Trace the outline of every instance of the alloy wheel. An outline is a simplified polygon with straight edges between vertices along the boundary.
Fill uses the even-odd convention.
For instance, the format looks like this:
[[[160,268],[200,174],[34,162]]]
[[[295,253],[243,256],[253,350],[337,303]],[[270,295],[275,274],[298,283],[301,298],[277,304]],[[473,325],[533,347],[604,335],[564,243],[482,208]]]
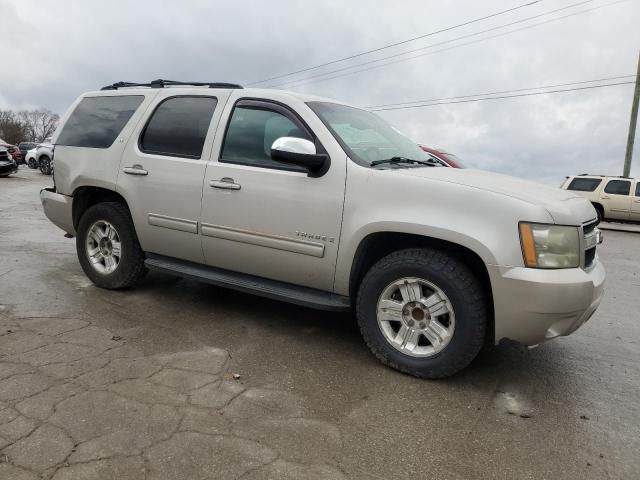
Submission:
[[[122,246],[119,234],[112,224],[103,220],[98,220],[92,224],[88,231],[85,244],[88,258],[91,264],[95,270],[102,274],[109,274],[116,270],[121,260],[122,252]]]
[[[431,357],[445,349],[453,336],[455,328],[455,316],[452,304],[444,291],[434,284],[424,279],[412,277],[405,277],[390,283],[382,292],[377,303],[377,318],[379,327],[388,343],[404,354],[414,357]]]

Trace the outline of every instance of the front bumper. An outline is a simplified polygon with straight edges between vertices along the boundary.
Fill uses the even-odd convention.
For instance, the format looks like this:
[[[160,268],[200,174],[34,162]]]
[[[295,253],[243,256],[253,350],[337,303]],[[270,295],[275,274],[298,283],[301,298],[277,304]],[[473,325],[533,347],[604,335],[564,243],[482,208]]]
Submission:
[[[3,163],[0,167],[0,175],[7,175],[15,173],[18,171],[18,167],[16,163]]]
[[[68,196],[57,193],[52,187],[40,190],[40,196],[45,214],[50,221],[67,233],[71,235],[75,235],[75,229],[73,223],[72,207],[73,203],[73,198]]]
[[[586,270],[580,268],[570,269],[548,270],[519,267],[488,267],[493,290],[495,317],[495,343],[506,338],[527,345],[535,345],[558,336],[571,334],[591,317],[600,303],[604,292],[605,269],[596,257],[594,265]]]

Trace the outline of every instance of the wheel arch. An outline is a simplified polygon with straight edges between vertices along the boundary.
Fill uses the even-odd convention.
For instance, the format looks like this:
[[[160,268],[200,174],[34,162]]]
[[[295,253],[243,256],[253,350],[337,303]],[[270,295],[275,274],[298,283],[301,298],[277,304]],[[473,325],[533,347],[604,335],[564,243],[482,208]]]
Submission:
[[[605,218],[605,211],[604,207],[601,203],[593,201],[591,203],[594,208],[600,213],[602,220],[606,219]]]
[[[80,219],[83,213],[90,207],[98,203],[107,202],[115,202],[123,204],[130,212],[128,204],[124,197],[118,193],[112,190],[106,188],[94,186],[83,186],[77,188],[73,194],[72,216],[74,229],[77,231]]]
[[[439,250],[453,256],[468,266],[481,282],[490,310],[486,336],[487,342],[493,343],[495,327],[494,320],[493,294],[490,277],[485,262],[479,254],[470,248],[461,244],[435,237],[417,234],[389,231],[382,231],[369,234],[361,240],[355,252],[349,276],[349,297],[355,299],[361,282],[368,270],[378,261],[392,252],[409,248],[429,248]]]

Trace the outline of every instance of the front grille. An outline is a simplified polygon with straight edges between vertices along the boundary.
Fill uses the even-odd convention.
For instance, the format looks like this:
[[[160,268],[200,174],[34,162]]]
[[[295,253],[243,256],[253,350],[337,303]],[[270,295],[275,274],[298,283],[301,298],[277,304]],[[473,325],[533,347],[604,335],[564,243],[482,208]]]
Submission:
[[[590,267],[594,262],[595,261],[596,247],[591,248],[585,251],[585,267]]]
[[[583,225],[583,231],[585,236],[589,234],[594,231],[598,224],[598,221],[596,220],[590,223]]]
[[[599,222],[596,220],[583,225],[583,242],[585,246],[584,255],[584,267],[587,268],[591,267],[595,261],[597,245],[598,233],[596,229]]]

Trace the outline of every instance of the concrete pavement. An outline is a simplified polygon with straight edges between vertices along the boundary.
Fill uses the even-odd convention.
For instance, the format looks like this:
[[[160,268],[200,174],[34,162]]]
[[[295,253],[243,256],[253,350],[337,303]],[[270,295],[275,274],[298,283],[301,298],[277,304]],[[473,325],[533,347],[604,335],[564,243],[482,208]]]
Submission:
[[[39,205],[38,190],[52,181],[35,171],[21,169],[17,176],[0,180],[0,479],[232,479],[541,479],[636,479],[640,474],[640,235],[608,231],[600,253],[609,274],[604,303],[590,321],[576,333],[531,350],[505,345],[484,353],[464,372],[446,381],[421,381],[385,368],[368,353],[351,316],[319,312],[164,275],[150,274],[137,289],[119,292],[98,289],[84,276],[76,259],[74,242],[46,220]]]

